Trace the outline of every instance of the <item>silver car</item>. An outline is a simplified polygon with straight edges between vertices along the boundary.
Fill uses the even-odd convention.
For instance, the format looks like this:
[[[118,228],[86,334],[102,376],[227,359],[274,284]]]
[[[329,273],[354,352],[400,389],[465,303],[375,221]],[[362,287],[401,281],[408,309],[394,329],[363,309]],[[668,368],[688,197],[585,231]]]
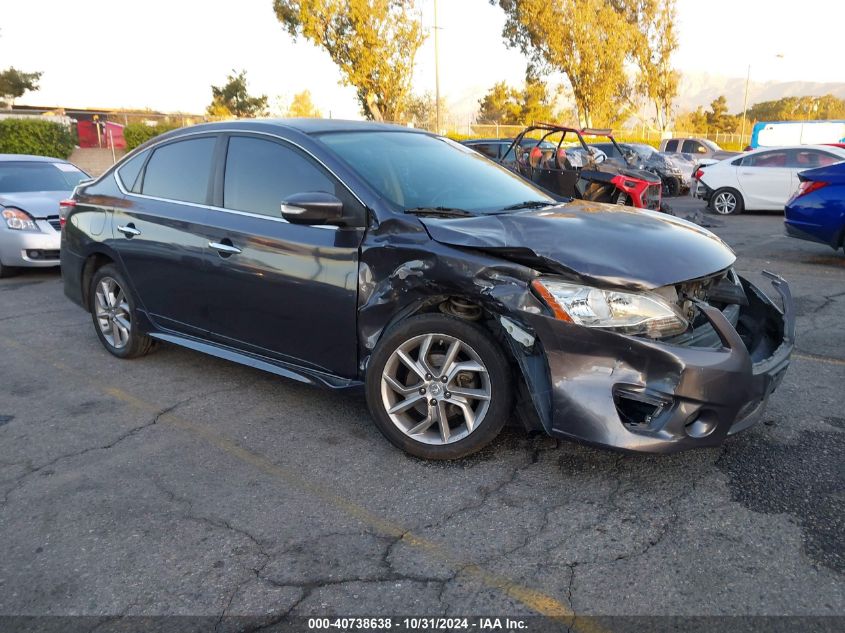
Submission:
[[[65,160],[37,156],[10,154],[0,154],[0,277],[8,276],[23,267],[47,267],[58,266],[61,230],[59,216],[59,201],[69,197],[77,184],[90,176]]]

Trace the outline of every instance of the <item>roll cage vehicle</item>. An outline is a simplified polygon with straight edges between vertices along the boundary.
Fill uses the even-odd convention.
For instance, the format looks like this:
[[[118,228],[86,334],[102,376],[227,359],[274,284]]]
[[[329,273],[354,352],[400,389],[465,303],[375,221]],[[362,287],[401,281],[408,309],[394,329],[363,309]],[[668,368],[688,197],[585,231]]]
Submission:
[[[787,282],[770,274],[784,309],[733,270],[735,255],[718,237],[695,225],[666,214],[581,200],[563,202],[465,146],[423,131],[369,122],[290,119],[229,121],[182,128],[151,139],[93,181],[82,182],[61,206],[61,262],[65,295],[91,313],[94,329],[106,351],[122,359],[144,355],[160,340],[329,389],[363,389],[375,424],[388,440],[415,456],[434,459],[460,458],[487,445],[509,421],[526,429],[628,450],[660,453],[713,445],[754,423],[789,365],[795,324]]]
[[[574,128],[546,123],[540,123],[526,128],[514,139],[511,149],[517,148],[517,161],[509,167],[528,180],[553,193],[564,197],[619,204],[654,210],[662,210],[662,182],[660,177],[648,171],[618,164],[607,160],[607,154],[590,148],[584,139],[584,135],[608,138],[620,156],[625,155],[615,140],[610,129]],[[552,150],[542,147],[551,138],[557,139],[556,149]],[[525,139],[537,137],[533,147],[526,148]],[[566,146],[571,140],[574,144]]]

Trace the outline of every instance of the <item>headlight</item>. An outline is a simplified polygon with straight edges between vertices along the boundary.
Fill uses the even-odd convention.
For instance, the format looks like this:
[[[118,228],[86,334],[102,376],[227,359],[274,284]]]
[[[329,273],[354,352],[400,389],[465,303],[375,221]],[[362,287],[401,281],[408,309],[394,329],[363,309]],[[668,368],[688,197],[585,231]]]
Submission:
[[[2,212],[2,216],[5,221],[8,228],[14,230],[31,231],[40,232],[33,218],[23,211],[12,207],[7,207]]]
[[[531,285],[553,312],[556,318],[584,326],[605,329],[624,334],[641,335],[657,338],[679,334],[687,329],[688,323],[671,304],[655,293],[637,293],[603,289],[548,279],[535,279]]]

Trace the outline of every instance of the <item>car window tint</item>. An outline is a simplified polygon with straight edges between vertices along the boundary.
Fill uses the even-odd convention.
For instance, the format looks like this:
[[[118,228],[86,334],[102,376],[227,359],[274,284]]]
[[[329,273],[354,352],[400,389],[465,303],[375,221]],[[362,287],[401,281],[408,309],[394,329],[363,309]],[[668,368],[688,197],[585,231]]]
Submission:
[[[684,153],[690,153],[694,154],[699,153],[703,153],[702,150],[706,153],[706,148],[700,143],[696,141],[692,140],[687,140],[683,142],[682,151]]]
[[[811,149],[797,149],[790,152],[789,166],[794,168],[803,169],[810,169],[816,167],[826,166],[843,160],[842,158],[822,151]]]
[[[474,144],[470,146],[480,153],[491,158],[498,158],[498,144]]]
[[[229,141],[224,181],[223,202],[225,208],[279,217],[281,203],[292,194],[317,191],[331,193],[344,200],[346,193],[338,190],[343,187],[323,169],[298,151],[276,142],[249,137],[232,137]]]
[[[137,182],[140,171],[146,159],[150,152],[147,150],[134,156],[123,164],[117,171],[119,177],[121,182],[128,191],[138,191],[134,188],[136,185],[140,186],[140,182]]]
[[[678,151],[678,140],[669,140],[666,144],[666,150],[664,151],[670,152],[674,152]]]
[[[756,154],[746,157],[743,162],[743,166],[775,168],[780,167],[787,167],[787,151],[771,151]]]
[[[216,137],[204,137],[171,143],[155,149],[145,169],[142,187],[142,194],[146,195],[185,202],[206,203],[213,154]]]

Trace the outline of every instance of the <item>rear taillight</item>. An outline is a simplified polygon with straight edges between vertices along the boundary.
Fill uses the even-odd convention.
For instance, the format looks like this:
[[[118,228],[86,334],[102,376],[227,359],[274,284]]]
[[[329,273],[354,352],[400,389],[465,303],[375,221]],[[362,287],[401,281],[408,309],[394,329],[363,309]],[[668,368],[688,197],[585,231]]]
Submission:
[[[67,199],[59,202],[59,217],[60,227],[64,228],[67,218],[68,214],[75,208],[76,204],[75,200],[71,199]]]
[[[824,187],[828,185],[829,183],[821,181],[812,181],[806,180],[801,182],[797,191],[794,197],[797,198],[806,195]]]
[[[699,180],[703,177],[704,174],[703,169],[699,169],[695,172],[694,177],[694,179]]]

